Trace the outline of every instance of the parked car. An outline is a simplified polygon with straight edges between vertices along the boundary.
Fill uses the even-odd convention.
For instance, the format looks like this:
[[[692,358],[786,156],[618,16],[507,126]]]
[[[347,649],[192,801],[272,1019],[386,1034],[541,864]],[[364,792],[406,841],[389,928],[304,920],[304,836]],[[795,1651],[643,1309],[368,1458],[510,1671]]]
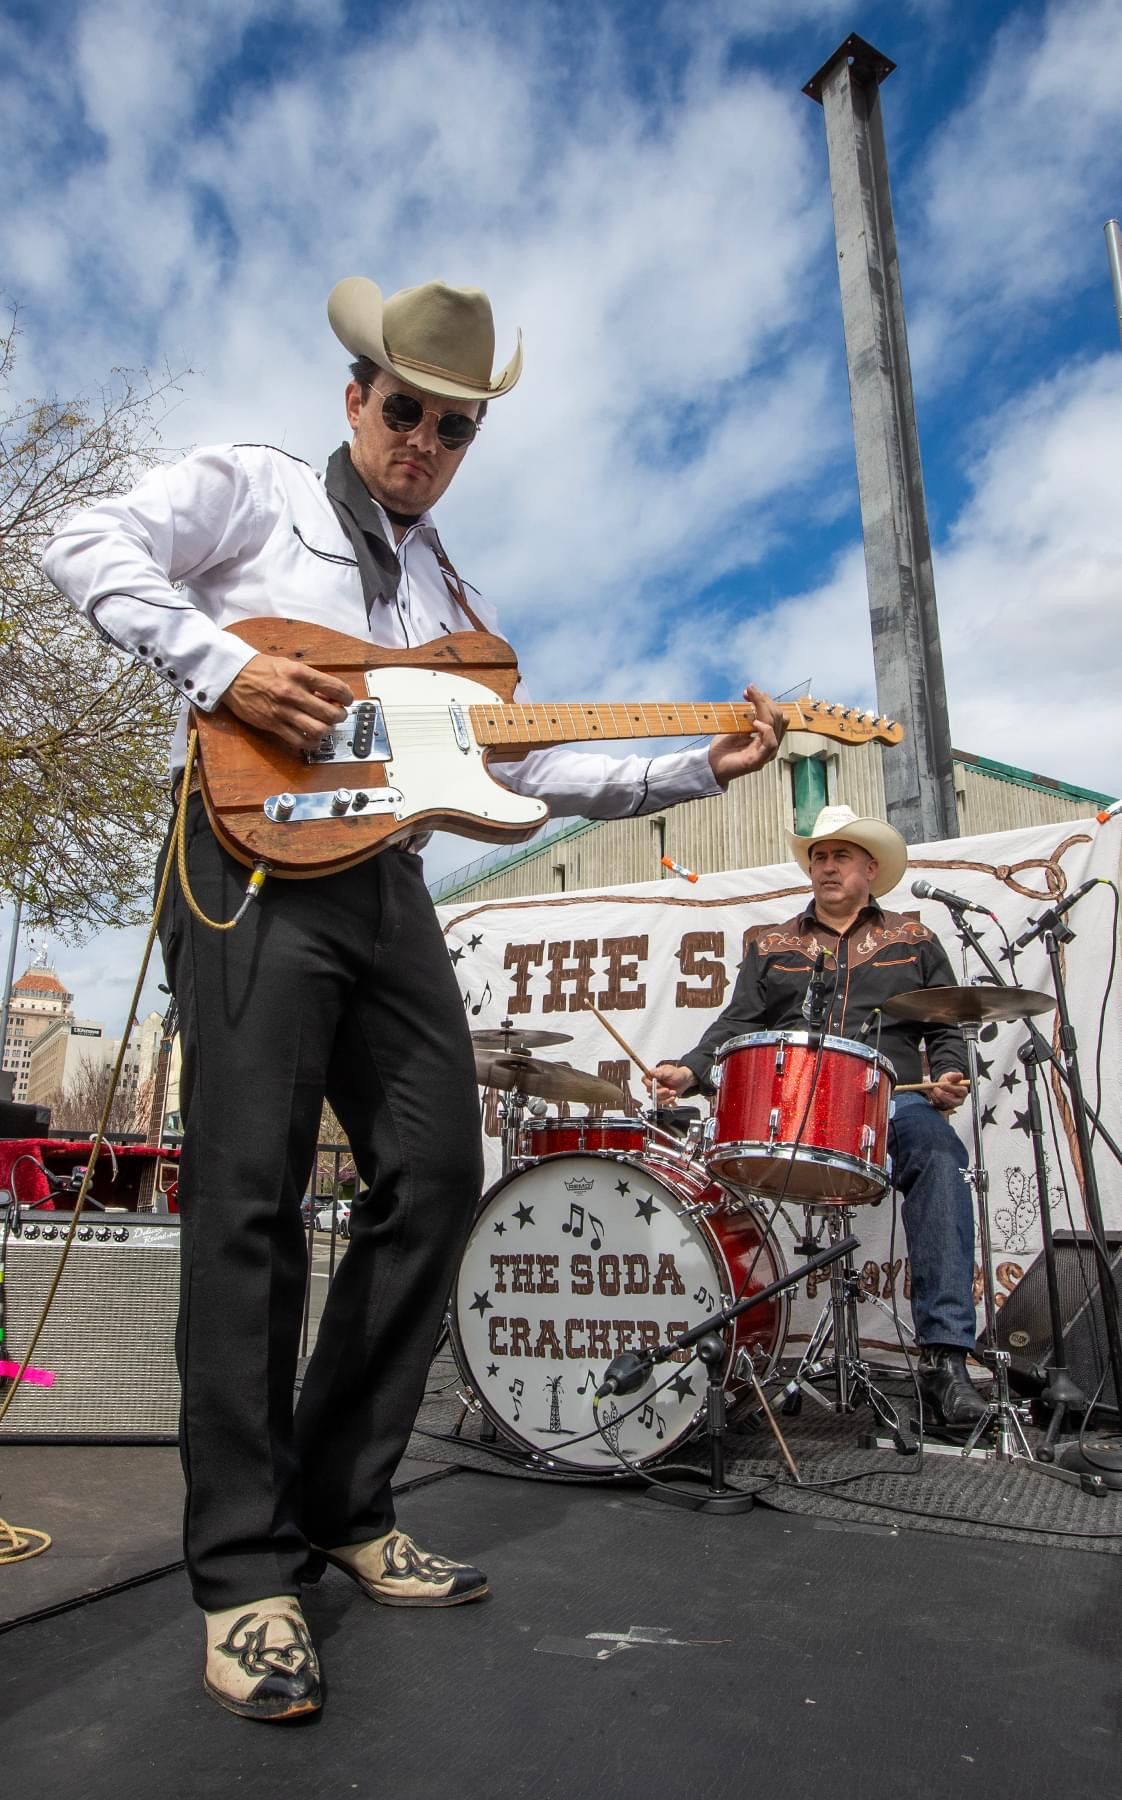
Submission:
[[[320,1197],[312,1194],[304,1195],[301,1205],[301,1219],[305,1228],[314,1221],[315,1215],[321,1205]]]
[[[314,1217],[315,1228],[319,1231],[331,1232],[334,1217],[337,1233],[344,1238],[349,1236],[349,1220],[352,1203],[346,1199],[340,1199],[334,1208],[330,1200],[321,1204]]]

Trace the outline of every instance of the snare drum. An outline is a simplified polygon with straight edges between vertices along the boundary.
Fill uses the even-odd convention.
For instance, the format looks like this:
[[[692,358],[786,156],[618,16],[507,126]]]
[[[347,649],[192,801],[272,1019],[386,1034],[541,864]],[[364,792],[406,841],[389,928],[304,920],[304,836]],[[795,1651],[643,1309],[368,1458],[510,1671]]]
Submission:
[[[591,1403],[612,1359],[625,1349],[652,1349],[684,1332],[744,1292],[755,1293],[786,1272],[781,1253],[751,1202],[726,1195],[699,1166],[668,1158],[647,1162],[580,1153],[545,1158],[506,1176],[484,1198],[460,1266],[450,1310],[451,1336],[459,1368],[494,1424],[542,1464],[613,1477],[627,1472],[597,1430]],[[601,1401],[597,1412],[609,1440],[636,1465],[662,1457],[700,1428],[706,1418],[706,1370],[688,1351],[654,1368],[637,1392]],[[786,1336],[790,1301],[787,1290],[740,1315],[727,1330],[722,1377],[732,1406],[752,1392],[750,1364],[761,1381],[779,1357]]]
[[[705,1163],[725,1182],[767,1194],[780,1194],[798,1203],[850,1205],[878,1200],[890,1185],[887,1158],[888,1123],[895,1075],[888,1059],[855,1041],[827,1036],[818,1041],[805,1032],[765,1032],[732,1039],[718,1051],[713,1074],[717,1092],[712,1115],[706,1127]]]
[[[586,1152],[642,1155],[647,1144],[648,1128],[646,1121],[621,1115],[606,1115],[599,1118],[587,1115],[583,1117],[530,1119],[520,1129],[518,1159],[523,1162],[566,1154]]]

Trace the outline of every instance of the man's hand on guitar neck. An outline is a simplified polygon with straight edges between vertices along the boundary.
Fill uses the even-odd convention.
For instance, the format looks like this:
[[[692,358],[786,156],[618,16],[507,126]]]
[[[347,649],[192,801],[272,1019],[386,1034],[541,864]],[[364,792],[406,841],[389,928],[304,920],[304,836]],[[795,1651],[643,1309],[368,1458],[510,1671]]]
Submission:
[[[274,735],[299,752],[321,737],[326,728],[340,723],[355,696],[343,681],[290,658],[259,653],[246,664],[222,696],[222,703],[247,724]]]
[[[774,758],[786,728],[786,721],[781,711],[764,691],[750,684],[744,691],[744,698],[754,704],[757,716],[755,728],[749,733],[720,735],[710,740],[709,761],[714,775],[724,789],[732,780],[761,768]]]

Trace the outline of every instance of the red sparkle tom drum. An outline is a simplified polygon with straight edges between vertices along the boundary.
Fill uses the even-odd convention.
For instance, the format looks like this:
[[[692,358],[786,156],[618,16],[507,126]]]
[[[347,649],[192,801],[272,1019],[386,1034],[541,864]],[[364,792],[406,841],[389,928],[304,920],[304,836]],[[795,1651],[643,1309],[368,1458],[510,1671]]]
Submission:
[[[895,1075],[890,1062],[880,1054],[852,1040],[827,1036],[818,1041],[805,1032],[764,1032],[732,1039],[719,1050],[712,1075],[717,1090],[712,1116],[706,1127],[705,1162],[717,1176],[733,1185],[805,1204],[857,1204],[879,1200],[891,1183],[887,1165],[887,1132]]]

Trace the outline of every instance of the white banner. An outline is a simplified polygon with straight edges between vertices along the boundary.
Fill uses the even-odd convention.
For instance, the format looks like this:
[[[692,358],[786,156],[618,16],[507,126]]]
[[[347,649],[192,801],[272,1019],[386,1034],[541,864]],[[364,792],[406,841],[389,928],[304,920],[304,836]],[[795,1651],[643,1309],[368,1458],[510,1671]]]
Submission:
[[[746,928],[789,918],[804,906],[810,889],[796,863],[702,876],[695,884],[676,878],[607,889],[438,907],[472,1029],[497,1027],[506,1018],[523,1028],[568,1032],[572,1042],[537,1053],[613,1079],[629,1090],[635,1112],[648,1104],[636,1069],[586,1005],[591,998],[647,1066],[688,1052],[730,998]],[[960,981],[985,974],[972,951],[963,974],[961,948],[944,905],[911,897],[911,882],[920,875],[992,910],[1013,939],[1044,906],[1093,877],[1117,881],[1122,818],[1100,826],[1094,820],[1036,827],[914,848],[902,886],[882,898],[886,910],[915,913],[939,934]],[[1027,1118],[1025,1070],[1018,1058],[1026,1028],[1016,1023],[997,1025],[980,1043],[980,1097],[995,1282],[1000,1305],[1040,1250],[1040,1203]],[[1106,885],[1092,889],[1069,914],[1077,938],[1061,952],[1085,1095],[1116,1142],[1121,1141],[1119,1012],[1116,992],[1102,1011],[1111,958],[1114,897]],[[897,1226],[891,1259],[893,1205],[890,1198],[856,1208],[857,1261],[866,1293],[886,1305],[861,1307],[862,1342],[878,1354],[898,1347],[888,1307],[895,1296],[907,1321],[908,1267],[902,1230]],[[1054,1069],[1044,1068],[1049,1200],[1054,1229],[1085,1228],[1077,1149],[1066,1089]],[[1100,1144],[1095,1160],[1107,1229],[1122,1226],[1122,1177],[1113,1156]],[[805,1342],[828,1291],[821,1280],[806,1284],[795,1299],[788,1344]],[[1051,971],[1039,940],[1017,957],[1017,981],[1052,995]],[[496,1093],[487,1091],[482,1108],[489,1183],[501,1175]],[[777,1228],[788,1265],[798,1260],[793,1241],[804,1229],[802,1209],[787,1202]],[[1002,933],[990,921],[969,914],[990,957],[1007,971]],[[580,1206],[574,1199],[559,1256],[571,1251]],[[1037,1021],[1050,1042],[1058,1044],[1058,1016],[1053,1010]],[[952,1121],[973,1151],[968,1107],[964,1106]],[[578,1360],[590,1347],[582,1341],[565,1353]],[[616,1308],[626,1310],[626,1283]],[[974,1296],[981,1303],[980,1268]]]

